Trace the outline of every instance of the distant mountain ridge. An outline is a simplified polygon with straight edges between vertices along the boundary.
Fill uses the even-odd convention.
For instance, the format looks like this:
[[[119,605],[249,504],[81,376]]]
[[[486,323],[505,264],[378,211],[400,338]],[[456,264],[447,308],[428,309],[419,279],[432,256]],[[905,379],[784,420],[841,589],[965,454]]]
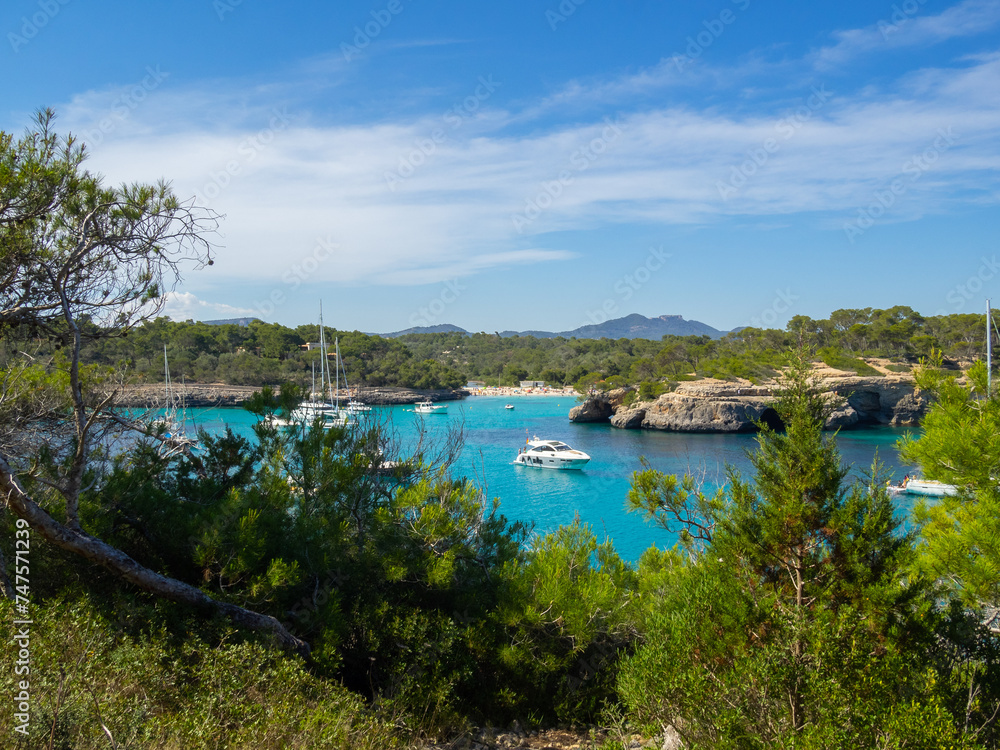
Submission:
[[[524,336],[532,336],[536,338],[553,338],[558,337],[588,339],[610,338],[615,339],[621,338],[658,340],[665,335],[688,336],[706,335],[713,339],[719,339],[727,333],[695,320],[685,320],[681,315],[662,315],[651,319],[639,314],[631,314],[625,317],[606,321],[598,324],[586,325],[570,331],[556,332],[532,330],[519,332],[507,330],[499,333],[501,337]],[[415,327],[393,333],[381,334],[385,338],[394,338],[408,334],[452,332],[470,333],[461,328],[450,324],[442,324],[428,327]]]
[[[456,332],[466,334],[470,332],[457,326],[450,324],[440,324],[433,326],[423,326],[413,327],[392,333],[374,334],[385,338],[395,338],[411,334],[438,333],[447,333]]]

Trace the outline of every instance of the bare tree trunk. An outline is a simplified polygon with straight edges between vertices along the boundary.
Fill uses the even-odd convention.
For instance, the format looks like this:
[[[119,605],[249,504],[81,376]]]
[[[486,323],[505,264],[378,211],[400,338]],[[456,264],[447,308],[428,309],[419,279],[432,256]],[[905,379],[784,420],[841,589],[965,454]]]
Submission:
[[[227,603],[216,601],[195,587],[149,570],[121,551],[82,531],[68,527],[56,521],[24,491],[5,458],[0,455],[0,494],[14,515],[25,520],[50,543],[99,564],[143,590],[165,599],[200,608],[218,611],[239,626],[273,633],[285,647],[304,655],[309,654],[309,645],[291,634],[277,619]]]

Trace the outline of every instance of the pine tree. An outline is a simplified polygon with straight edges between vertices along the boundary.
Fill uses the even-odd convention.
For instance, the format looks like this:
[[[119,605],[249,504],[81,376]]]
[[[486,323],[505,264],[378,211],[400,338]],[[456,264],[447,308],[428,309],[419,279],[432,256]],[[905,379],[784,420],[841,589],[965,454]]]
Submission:
[[[900,444],[903,459],[919,465],[926,477],[957,485],[958,495],[918,503],[913,514],[922,529],[918,548],[920,566],[928,575],[959,594],[968,606],[995,609],[1000,606],[1000,397],[994,394],[987,396],[987,371],[981,361],[968,370],[968,384],[963,385],[934,366],[925,367],[917,375],[918,385],[937,397],[923,422],[919,441],[908,435]]]
[[[775,407],[783,422],[783,432],[761,425],[756,452],[749,456],[756,474],[747,480],[731,469],[725,493],[711,500],[674,479],[649,470],[636,474],[631,501],[672,529],[686,532],[686,564],[664,573],[663,600],[651,602],[649,642],[623,672],[622,691],[641,719],[673,724],[692,744],[762,746],[795,736],[822,744],[863,737],[869,720],[854,715],[890,709],[907,677],[901,675],[897,684],[874,674],[880,666],[908,660],[907,644],[918,641],[921,582],[906,575],[912,552],[912,537],[901,532],[876,464],[867,480],[850,485],[832,434],[822,432],[825,420],[835,403],[809,380],[807,362],[801,357],[788,371]],[[661,675],[667,664],[674,664],[669,680]]]

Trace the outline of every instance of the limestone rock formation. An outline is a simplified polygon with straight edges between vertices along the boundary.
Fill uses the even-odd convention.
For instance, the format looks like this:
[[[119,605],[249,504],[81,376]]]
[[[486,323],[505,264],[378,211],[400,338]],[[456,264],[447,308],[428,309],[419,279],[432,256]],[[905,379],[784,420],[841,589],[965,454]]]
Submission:
[[[581,404],[572,408],[569,413],[570,421],[583,423],[602,422],[608,422],[615,410],[605,394],[595,394],[590,396]]]
[[[905,427],[918,426],[921,420],[926,413],[929,405],[928,399],[922,394],[917,391],[904,396],[894,404],[890,426]]]
[[[643,424],[646,414],[646,408],[619,408],[611,419],[611,426],[622,429],[639,429]]]
[[[859,421],[859,414],[851,405],[845,403],[834,411],[827,419],[824,425],[824,429],[829,430],[855,426]]]
[[[710,398],[676,392],[663,395],[646,409],[646,415],[642,423],[642,428],[683,432],[706,433],[728,433],[751,432],[756,430],[755,421],[771,418],[777,419],[775,412],[764,399],[748,397],[731,397]]]
[[[612,426],[624,429],[638,428],[700,433],[756,432],[758,421],[780,429],[781,424],[773,405],[779,384],[754,385],[706,380],[680,383],[673,392],[661,395],[656,401],[625,406],[621,402],[627,389],[595,396],[571,412],[572,421],[611,421]],[[817,382],[819,388],[840,398],[843,402],[826,421],[826,430],[868,425],[910,426],[918,424],[928,406],[927,398],[916,392],[912,377],[905,375],[891,375],[882,377],[827,377]]]

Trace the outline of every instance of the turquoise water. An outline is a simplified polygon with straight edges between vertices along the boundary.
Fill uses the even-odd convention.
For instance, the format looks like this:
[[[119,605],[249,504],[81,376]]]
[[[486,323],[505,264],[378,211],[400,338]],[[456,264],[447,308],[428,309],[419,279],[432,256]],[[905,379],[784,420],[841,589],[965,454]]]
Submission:
[[[725,467],[728,462],[749,476],[752,470],[744,452],[756,448],[755,435],[703,435],[615,429],[608,426],[569,423],[568,410],[577,403],[573,397],[542,396],[477,397],[450,403],[447,415],[416,415],[410,406],[383,407],[376,410],[380,418],[387,419],[404,444],[412,444],[423,424],[429,438],[444,441],[451,427],[464,426],[465,444],[453,472],[475,479],[491,498],[499,498],[501,512],[509,518],[534,522],[536,533],[550,532],[578,516],[592,527],[599,539],[610,538],[620,556],[634,562],[650,544],[668,548],[676,541],[671,534],[624,509],[632,472],[640,468],[640,457],[645,456],[653,467],[667,473],[694,473],[703,480],[707,491],[712,491],[725,480]],[[874,428],[840,433],[837,440],[843,459],[856,473],[868,468],[876,451],[896,481],[911,469],[900,464],[895,444],[904,431],[888,428]],[[559,439],[591,455],[591,462],[581,471],[554,471],[515,466],[511,463],[527,437],[537,436],[542,439]],[[227,424],[240,434],[250,435],[255,418],[240,408],[188,409],[188,421],[211,432],[221,431]],[[515,404],[515,410],[505,410],[505,403]]]

